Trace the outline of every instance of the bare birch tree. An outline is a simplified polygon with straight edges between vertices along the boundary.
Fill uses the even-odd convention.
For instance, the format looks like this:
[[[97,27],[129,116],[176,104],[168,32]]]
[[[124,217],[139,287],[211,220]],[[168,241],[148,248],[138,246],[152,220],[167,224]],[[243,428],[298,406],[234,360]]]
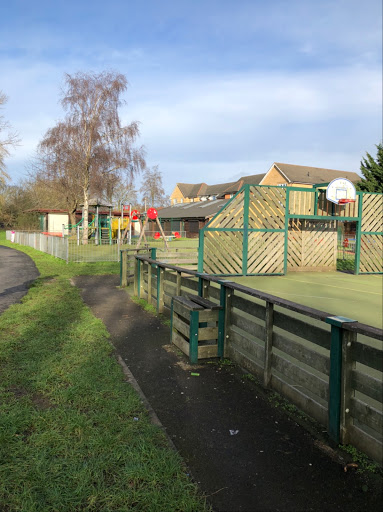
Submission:
[[[145,167],[144,150],[141,146],[137,149],[134,145],[139,135],[138,123],[134,121],[124,127],[120,122],[119,109],[123,103],[120,96],[126,91],[127,81],[124,75],[113,72],[104,72],[97,74],[80,72],[73,75],[66,74],[65,79],[65,88],[62,99],[62,105],[67,112],[66,123],[71,132],[72,146],[76,154],[76,169],[82,188],[84,207],[83,241],[88,239],[88,224],[89,196],[93,182],[103,176],[110,174],[124,173],[131,177]]]
[[[11,131],[11,127],[8,121],[6,121],[3,115],[0,115],[0,184],[4,184],[7,179],[9,179],[9,175],[7,174],[4,159],[10,155],[10,149],[16,147],[20,141],[17,133]],[[0,91],[0,108],[3,108],[8,99],[6,95]]]
[[[61,192],[73,224],[74,213],[79,204],[83,202],[83,243],[88,241],[88,218],[90,194],[98,193],[103,197],[113,195],[113,183],[120,183],[124,179],[130,180],[145,167],[144,148],[134,146],[139,136],[138,122],[134,121],[127,125],[121,123],[119,109],[124,102],[121,98],[127,87],[127,81],[124,75],[114,72],[104,72],[97,74],[80,72],[73,75],[66,74],[61,102],[66,112],[66,118],[48,130],[39,146],[38,152],[41,168],[35,173],[35,179],[45,180],[47,186],[56,187]]]
[[[159,170],[158,164],[150,168],[145,169],[142,180],[142,184],[140,188],[140,192],[142,195],[142,202],[149,207],[155,207],[164,206],[170,203],[169,198],[165,195],[165,191],[163,187],[162,180],[162,174]]]

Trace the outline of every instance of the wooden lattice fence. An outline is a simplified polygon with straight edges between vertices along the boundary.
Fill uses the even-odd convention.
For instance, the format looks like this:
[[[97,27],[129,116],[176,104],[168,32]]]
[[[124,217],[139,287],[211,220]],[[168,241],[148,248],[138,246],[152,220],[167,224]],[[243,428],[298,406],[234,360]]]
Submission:
[[[364,193],[362,197],[362,212],[360,242],[360,254],[359,273],[383,273],[383,194]]]
[[[335,270],[337,262],[337,231],[338,221],[354,221],[357,226],[355,273],[383,273],[382,255],[383,247],[383,195],[358,192],[354,202],[343,205],[337,205],[327,200],[324,189],[246,185],[209,223],[200,233],[199,271],[217,275],[278,275],[285,274],[287,270]]]
[[[336,221],[322,221],[299,219],[290,219],[289,223],[287,265],[289,270],[314,270],[336,270],[337,248],[337,234]]]

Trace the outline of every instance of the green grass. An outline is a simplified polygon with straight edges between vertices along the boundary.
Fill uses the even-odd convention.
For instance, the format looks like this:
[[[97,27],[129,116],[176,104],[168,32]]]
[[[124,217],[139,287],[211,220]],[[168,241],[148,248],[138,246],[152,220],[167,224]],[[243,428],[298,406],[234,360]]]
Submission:
[[[363,453],[358,450],[353,446],[349,445],[339,445],[340,448],[347,453],[352,456],[352,461],[358,465],[357,473],[362,473],[366,472],[377,473],[383,475],[382,468],[376,463],[372,461]]]
[[[125,380],[121,369],[115,360],[105,327],[101,321],[95,318],[82,301],[78,290],[70,284],[69,278],[80,272],[79,265],[69,265],[32,249],[23,249],[35,259],[41,275],[31,287],[21,303],[10,307],[0,317],[0,502],[6,511],[36,512],[55,511],[63,512],[92,511],[203,511],[208,509],[188,475],[182,461],[170,447],[161,429],[151,424],[147,412],[137,394]],[[87,273],[114,273],[115,269],[107,265],[89,264],[80,267]]]
[[[353,273],[355,270],[355,263],[354,259],[344,259],[338,258],[337,261],[337,269],[338,271],[347,272]]]

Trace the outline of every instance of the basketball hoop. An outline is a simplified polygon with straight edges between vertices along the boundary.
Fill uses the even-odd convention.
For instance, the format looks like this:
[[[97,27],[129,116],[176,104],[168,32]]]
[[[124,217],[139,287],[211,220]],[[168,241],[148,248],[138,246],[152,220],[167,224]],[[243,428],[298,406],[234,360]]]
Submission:
[[[355,187],[351,181],[346,178],[336,178],[329,183],[326,190],[326,199],[331,202],[338,205],[344,205],[348,203],[355,202],[356,198],[356,191]]]

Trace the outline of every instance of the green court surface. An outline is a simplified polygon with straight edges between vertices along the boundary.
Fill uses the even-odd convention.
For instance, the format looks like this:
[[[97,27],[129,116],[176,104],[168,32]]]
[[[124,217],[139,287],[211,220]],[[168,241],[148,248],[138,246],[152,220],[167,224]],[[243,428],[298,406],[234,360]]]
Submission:
[[[383,275],[355,275],[338,272],[291,272],[284,276],[252,276],[228,278],[245,286],[252,288],[301,304],[338,316],[343,316],[379,328],[383,327],[382,299],[383,291]]]

